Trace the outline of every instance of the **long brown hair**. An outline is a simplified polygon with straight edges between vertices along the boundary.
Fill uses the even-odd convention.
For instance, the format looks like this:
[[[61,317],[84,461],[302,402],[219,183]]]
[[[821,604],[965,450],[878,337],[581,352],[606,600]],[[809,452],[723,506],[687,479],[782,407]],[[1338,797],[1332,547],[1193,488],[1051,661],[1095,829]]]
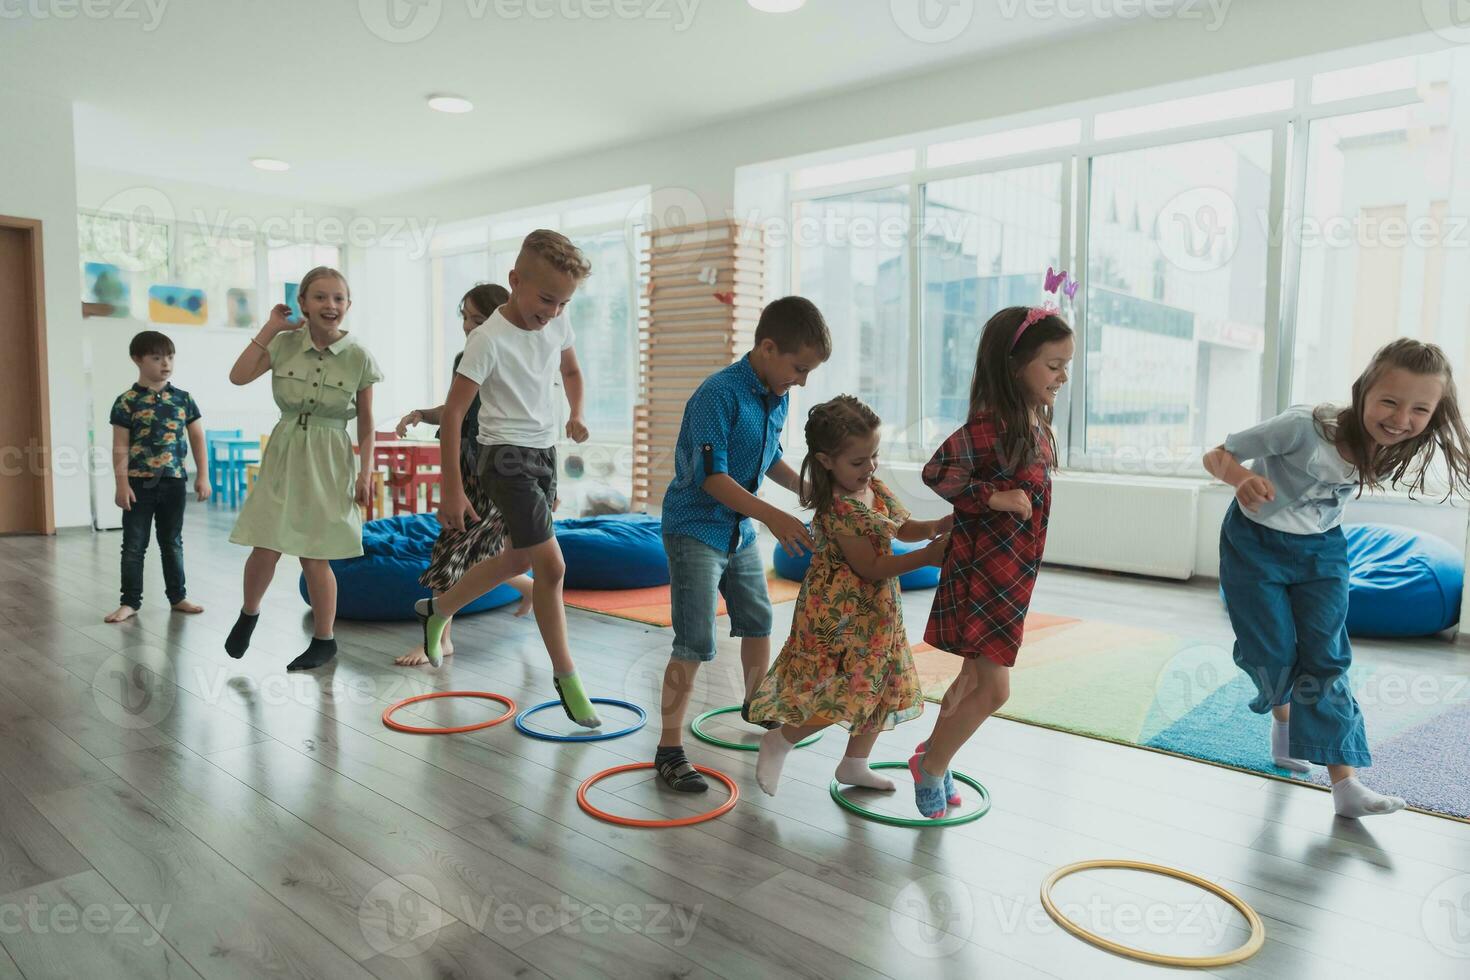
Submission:
[[[1448,484],[1444,500],[1453,494],[1470,495],[1470,436],[1459,410],[1457,392],[1448,358],[1439,346],[1403,337],[1380,348],[1352,387],[1351,405],[1340,408],[1322,404],[1313,413],[1321,435],[1333,442],[1358,471],[1358,496],[1366,489],[1380,489],[1385,478],[1391,488],[1405,482],[1411,495],[1425,489],[1426,474],[1437,453],[1443,453]],[[1386,447],[1380,447],[1364,429],[1363,419],[1368,393],[1390,371],[1397,368],[1419,375],[1435,376],[1442,384],[1442,395],[1425,429],[1417,437]]]
[[[970,393],[969,418],[988,411],[995,417],[1000,431],[1000,452],[1007,469],[1014,470],[1043,458],[1052,461],[1057,460],[1057,445],[1052,425],[1053,413],[1050,406],[1037,407],[1036,412],[1042,423],[1040,437],[1032,423],[1032,411],[1018,382],[1018,374],[1036,357],[1043,344],[1071,337],[1073,332],[1068,324],[1057,314],[1045,315],[1031,324],[1017,338],[1016,333],[1031,311],[1030,307],[1014,306],[1000,310],[991,317],[982,330]],[[1047,452],[1043,454],[1039,438],[1045,440]]]
[[[807,452],[800,469],[801,486],[810,490],[801,495],[800,502],[803,507],[814,509],[817,518],[833,508],[834,481],[831,472],[816,458],[818,453],[836,456],[850,437],[870,435],[880,427],[882,421],[870,408],[857,398],[844,394],[810,408],[805,428]]]

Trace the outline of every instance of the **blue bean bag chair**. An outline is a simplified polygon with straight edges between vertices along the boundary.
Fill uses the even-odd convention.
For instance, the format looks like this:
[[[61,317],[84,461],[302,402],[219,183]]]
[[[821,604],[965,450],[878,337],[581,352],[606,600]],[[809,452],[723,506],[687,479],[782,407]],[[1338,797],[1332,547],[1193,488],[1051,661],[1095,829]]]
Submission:
[[[419,584],[419,577],[429,564],[433,546],[441,527],[435,514],[408,514],[366,522],[363,527],[364,555],[357,558],[332,560],[331,564],[338,583],[338,616],[343,619],[386,621],[415,619],[414,602],[429,597],[431,591]],[[460,615],[491,610],[518,600],[520,594],[508,585],[501,585],[461,610]],[[299,579],[299,591],[304,601],[310,602],[303,574]]]
[[[608,590],[645,588],[667,585],[670,580],[667,558],[662,541],[661,519],[647,514],[620,514],[560,520],[556,522],[556,533],[566,564],[565,587],[573,589]]]
[[[811,563],[811,556],[808,552],[799,557],[791,557],[778,541],[773,553],[774,570],[779,577],[791,581],[802,582]],[[925,566],[902,575],[899,579],[901,589],[908,591],[937,588],[941,569],[937,566]],[[892,543],[894,554],[901,555],[925,547],[927,542],[903,542],[895,539]]]
[[[1458,621],[1464,578],[1464,557],[1460,550],[1437,536],[1394,525],[1360,524],[1344,526],[1350,568],[1348,629],[1351,635],[1370,637],[1397,637],[1430,635],[1448,628]]]
[[[1347,624],[1350,635],[1364,637],[1405,637],[1433,635],[1454,625],[1458,620],[1464,577],[1464,559],[1459,550],[1437,536],[1396,525],[1356,524],[1343,526],[1349,564],[1349,606]]]

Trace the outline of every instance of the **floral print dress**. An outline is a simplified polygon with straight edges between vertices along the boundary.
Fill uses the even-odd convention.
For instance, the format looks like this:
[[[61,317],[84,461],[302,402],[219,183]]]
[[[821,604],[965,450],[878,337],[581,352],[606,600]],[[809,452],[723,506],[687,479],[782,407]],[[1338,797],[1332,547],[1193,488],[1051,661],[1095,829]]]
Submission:
[[[796,725],[839,724],[855,735],[883,731],[920,715],[923,710],[922,689],[904,628],[898,579],[866,582],[847,564],[836,537],[843,535],[868,537],[881,555],[892,555],[892,541],[910,514],[881,482],[874,479],[872,507],[846,496],[837,500],[833,508],[816,520],[813,530],[817,547],[800,591],[790,636],[751,703],[750,719]]]

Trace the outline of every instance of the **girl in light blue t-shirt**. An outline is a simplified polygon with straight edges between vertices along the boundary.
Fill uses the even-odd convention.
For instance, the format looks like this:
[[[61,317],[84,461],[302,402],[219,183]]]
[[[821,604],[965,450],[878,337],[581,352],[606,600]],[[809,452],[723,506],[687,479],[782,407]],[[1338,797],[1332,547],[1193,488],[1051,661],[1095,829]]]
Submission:
[[[1356,767],[1372,765],[1362,717],[1347,677],[1352,655],[1346,627],[1349,569],[1341,520],[1346,498],[1365,489],[1406,484],[1411,494],[1424,489],[1429,464],[1442,453],[1447,496],[1470,487],[1470,436],[1461,417],[1449,362],[1440,347],[1402,338],[1381,348],[1353,386],[1350,407],[1297,407],[1229,438],[1203,458],[1207,471],[1235,488],[1236,496],[1223,523],[1220,546],[1220,581],[1235,634],[1234,659],[1257,686],[1252,711],[1273,714],[1271,750],[1274,763],[1284,769],[1307,773],[1312,763],[1328,766],[1336,813],[1353,818],[1401,810],[1406,801],[1374,792],[1357,780]]]

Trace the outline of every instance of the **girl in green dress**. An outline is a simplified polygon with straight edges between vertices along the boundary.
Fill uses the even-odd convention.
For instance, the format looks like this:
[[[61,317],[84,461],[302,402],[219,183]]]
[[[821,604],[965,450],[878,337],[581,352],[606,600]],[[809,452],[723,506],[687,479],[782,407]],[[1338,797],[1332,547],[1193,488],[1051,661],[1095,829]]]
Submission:
[[[283,414],[269,438],[255,486],[247,497],[229,541],[252,547],[244,572],[244,603],[224,647],[233,659],[244,656],[264,597],[282,553],[300,558],[312,607],[315,630],[309,647],[286,668],[299,671],[320,666],[335,657],[336,581],[328,560],[362,556],[360,507],[369,502],[373,452],[372,386],[383,377],[370,353],[342,328],[352,300],[345,278],[333,268],[316,267],[303,278],[298,292],[303,321],[291,322],[289,306],[275,305],[269,320],[237,360],[230,373],[230,382],[244,386],[270,371],[274,400]],[[355,416],[359,450],[355,455],[346,427]]]

